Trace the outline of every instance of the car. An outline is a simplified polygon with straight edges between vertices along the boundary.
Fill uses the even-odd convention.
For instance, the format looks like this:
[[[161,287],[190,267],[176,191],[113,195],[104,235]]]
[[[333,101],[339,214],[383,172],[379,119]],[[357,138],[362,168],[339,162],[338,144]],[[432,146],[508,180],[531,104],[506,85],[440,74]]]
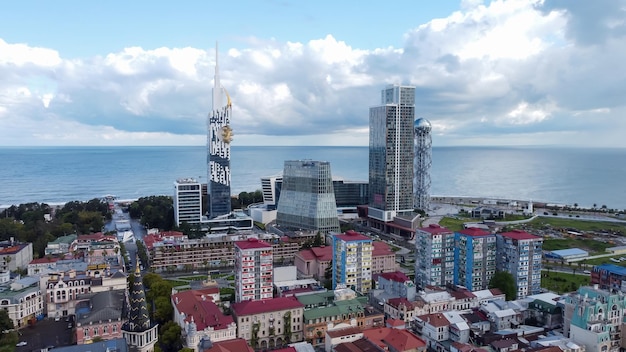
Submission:
[[[199,272],[197,271],[193,271],[192,274],[199,274]]]
[[[16,345],[16,347],[20,347],[28,345],[27,344],[27,342],[25,341],[20,341],[22,342],[18,342]]]
[[[584,270],[583,273],[586,274],[590,274],[592,273],[588,270]]]
[[[56,318],[55,316],[55,321],[58,321],[56,322],[60,321],[60,317],[58,315]]]

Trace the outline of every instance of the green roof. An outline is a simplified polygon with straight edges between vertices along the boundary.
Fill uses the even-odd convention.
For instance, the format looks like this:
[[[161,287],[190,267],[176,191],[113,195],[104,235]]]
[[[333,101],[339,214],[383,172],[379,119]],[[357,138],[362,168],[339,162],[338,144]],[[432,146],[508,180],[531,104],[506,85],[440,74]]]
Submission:
[[[313,294],[301,295],[297,296],[298,301],[305,306],[314,306],[321,305],[325,304],[334,299],[334,291],[329,291],[322,292]]]
[[[67,235],[56,238],[54,241],[48,243],[51,244],[60,244],[64,243],[67,244],[71,244],[75,239],[76,241],[77,235],[75,234],[69,234],[71,235]]]
[[[364,311],[362,300],[358,299],[353,299],[349,300],[338,301],[333,304],[335,305],[330,306],[305,309],[303,314],[305,322],[316,319],[336,316],[340,316],[346,314],[360,312]],[[299,298],[303,296],[297,297]]]

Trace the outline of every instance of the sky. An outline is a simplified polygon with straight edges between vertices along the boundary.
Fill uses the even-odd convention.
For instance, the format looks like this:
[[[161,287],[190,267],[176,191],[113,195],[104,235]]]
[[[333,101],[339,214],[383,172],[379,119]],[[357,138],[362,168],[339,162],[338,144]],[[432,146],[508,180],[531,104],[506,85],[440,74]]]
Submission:
[[[537,146],[626,147],[626,0],[571,1],[567,0],[453,0],[341,1],[268,0],[248,1],[109,1],[104,2],[24,0],[5,3],[0,14],[0,146],[132,146],[205,145],[217,41],[221,82],[233,100],[233,145],[307,145],[368,146],[369,108],[380,104],[380,92],[387,84],[404,84],[416,86],[416,115],[433,123],[433,146]]]

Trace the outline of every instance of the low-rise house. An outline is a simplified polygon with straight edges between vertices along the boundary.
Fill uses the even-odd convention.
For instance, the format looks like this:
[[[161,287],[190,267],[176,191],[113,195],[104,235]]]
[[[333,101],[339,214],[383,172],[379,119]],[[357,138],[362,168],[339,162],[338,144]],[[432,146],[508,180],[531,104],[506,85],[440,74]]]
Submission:
[[[403,273],[399,271],[383,273],[377,276],[377,289],[382,290],[389,295],[393,297],[403,297],[410,301],[415,301],[417,293],[416,287],[412,280]]]
[[[15,241],[13,237],[9,240],[0,242],[0,271],[15,271],[18,269],[25,269],[32,260],[33,258],[33,248],[32,243],[22,243]]]
[[[506,295],[496,288],[488,289],[476,291],[472,291],[473,295],[476,296],[479,305],[493,301],[500,300],[504,301],[506,299]]]
[[[292,341],[299,341],[303,339],[302,331],[304,323],[303,313],[304,307],[295,297],[281,297],[277,298],[253,301],[251,300],[231,304],[231,310],[237,326],[237,337],[244,339],[253,347],[263,349],[279,347],[284,345]]]
[[[448,311],[452,309],[452,305],[456,299],[452,295],[443,288],[435,287],[427,287],[425,291],[420,292],[416,301],[420,301],[424,302],[424,310],[428,313],[435,313],[439,312]]]
[[[477,296],[466,288],[461,286],[450,286],[447,290],[454,299],[451,305],[451,310],[462,311],[469,311],[479,306],[479,300]]]
[[[334,347],[334,352],[385,352],[385,350],[370,340],[366,338],[362,338],[355,341],[342,343]]]
[[[298,272],[302,277],[315,279],[321,281],[331,280],[326,273],[329,267],[332,268],[332,260],[333,254],[331,246],[322,246],[320,247],[315,247],[301,250],[295,254],[294,264],[297,268]]]
[[[334,347],[342,343],[351,342],[355,341],[359,339],[363,338],[363,334],[362,330],[356,327],[348,326],[349,327],[337,328],[331,329],[326,331],[325,342],[325,352],[333,352]]]
[[[219,289],[215,287],[210,288],[195,290],[188,290],[176,293],[171,296],[172,305],[174,308],[174,320],[181,328],[182,336],[185,342],[185,347],[192,349],[196,352],[199,352],[199,344],[202,339],[208,339],[213,343],[237,338],[237,326],[232,316],[225,316],[213,300],[217,294],[219,303]]]
[[[386,302],[384,306],[385,318],[398,319],[406,323],[410,323],[413,321],[415,314],[415,306],[410,301],[403,297],[399,298],[395,298],[389,299],[387,303]]]
[[[451,311],[447,312],[442,313],[445,317],[450,323],[449,328],[450,335],[450,340],[457,342],[465,343],[470,340],[470,327],[460,313],[456,311]]]
[[[427,348],[425,341],[409,331],[401,329],[383,328],[377,328],[373,329],[367,329],[362,332],[366,338],[385,351],[404,352],[425,352]]]
[[[238,338],[237,339],[215,342],[217,343],[209,343],[203,348],[199,349],[200,352],[254,352],[254,349],[249,346],[245,339]]]
[[[493,349],[496,352],[506,352],[518,350],[519,343],[517,339],[503,339],[501,340],[491,341],[490,345]]]
[[[33,322],[39,317],[43,316],[44,296],[39,288],[38,279],[34,277],[26,277],[10,283],[5,283],[0,286],[0,309],[4,309],[13,323],[14,327],[19,329]]]
[[[537,348],[554,346],[558,347],[561,351],[572,352],[586,352],[586,349],[584,345],[575,343],[572,339],[561,336],[542,336],[536,340],[531,342],[531,348]]]
[[[488,313],[488,316],[493,330],[496,331],[507,329],[517,328],[520,324],[518,313],[511,309],[505,309],[503,310],[498,310]]]
[[[61,259],[57,257],[50,257],[46,256],[46,257],[34,259],[28,264],[27,268],[27,272],[29,276],[36,275],[40,275],[48,272],[52,270],[55,270],[56,266],[56,262]]]
[[[463,314],[463,318],[468,324],[470,328],[471,334],[474,336],[479,337],[483,335],[491,330],[491,324],[487,316],[482,312],[477,310],[470,313]]]
[[[71,234],[56,238],[54,241],[48,243],[44,251],[46,256],[53,255],[65,255],[70,253],[71,244],[79,237],[75,234]]]
[[[467,343],[453,342],[450,345],[450,352],[490,352],[489,350],[481,348],[478,348],[475,346]]]
[[[441,342],[448,340],[450,337],[449,329],[450,323],[442,313],[433,313],[416,317],[415,322],[415,326],[417,333],[426,340],[429,348],[437,349]]]
[[[120,338],[122,337],[122,325],[127,319],[124,313],[126,302],[126,290],[112,290],[89,294],[79,295],[76,307],[76,320],[75,335],[77,344],[83,344],[92,343],[95,338],[106,340]]]

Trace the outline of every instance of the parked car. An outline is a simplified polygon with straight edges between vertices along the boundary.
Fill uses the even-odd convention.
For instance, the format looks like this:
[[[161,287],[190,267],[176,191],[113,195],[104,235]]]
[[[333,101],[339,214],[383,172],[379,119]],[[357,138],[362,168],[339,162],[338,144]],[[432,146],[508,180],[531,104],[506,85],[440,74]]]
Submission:
[[[592,273],[588,270],[584,270],[583,273],[586,274],[590,274]]]
[[[28,345],[27,344],[27,342],[25,341],[20,341],[22,342],[18,342],[16,345],[16,347],[20,347]]]

